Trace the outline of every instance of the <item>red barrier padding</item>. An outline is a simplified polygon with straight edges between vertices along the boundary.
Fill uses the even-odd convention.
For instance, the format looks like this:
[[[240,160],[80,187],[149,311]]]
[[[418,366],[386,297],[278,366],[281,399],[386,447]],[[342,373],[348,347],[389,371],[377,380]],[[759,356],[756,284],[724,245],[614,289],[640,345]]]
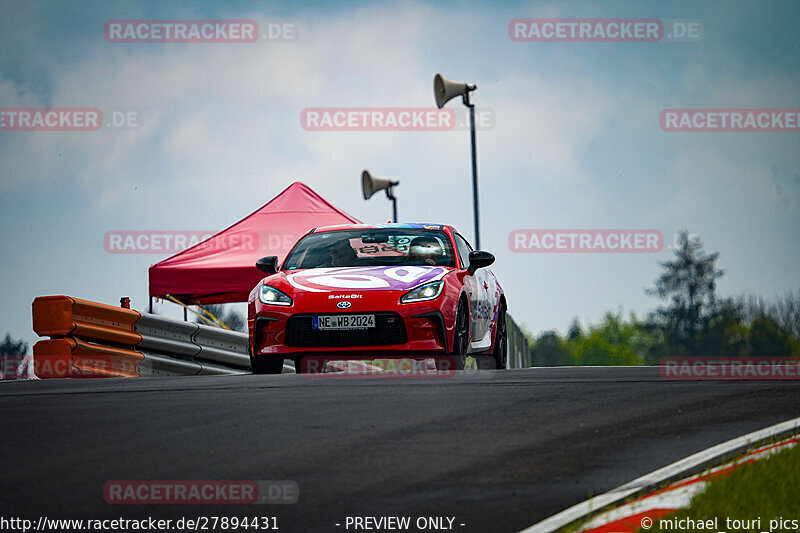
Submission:
[[[134,346],[143,340],[141,336],[134,331],[134,325],[141,315],[137,311],[65,296],[64,295],[36,297],[32,305],[33,329],[40,336],[58,337],[67,335],[83,339],[110,342],[130,346]]]
[[[101,378],[105,377],[124,378],[140,377],[136,366],[145,359],[142,354],[134,351],[111,347],[90,344],[80,339],[69,337],[38,341],[33,348],[34,371],[37,377],[45,379],[50,378]]]

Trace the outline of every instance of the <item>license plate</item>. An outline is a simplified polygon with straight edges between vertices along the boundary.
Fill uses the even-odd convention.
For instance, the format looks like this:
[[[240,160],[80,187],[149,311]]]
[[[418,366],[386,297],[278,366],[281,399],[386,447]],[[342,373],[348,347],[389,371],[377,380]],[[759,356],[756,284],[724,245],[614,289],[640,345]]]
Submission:
[[[354,315],[336,315],[312,316],[313,329],[318,330],[343,330],[366,329],[375,328],[375,314]]]

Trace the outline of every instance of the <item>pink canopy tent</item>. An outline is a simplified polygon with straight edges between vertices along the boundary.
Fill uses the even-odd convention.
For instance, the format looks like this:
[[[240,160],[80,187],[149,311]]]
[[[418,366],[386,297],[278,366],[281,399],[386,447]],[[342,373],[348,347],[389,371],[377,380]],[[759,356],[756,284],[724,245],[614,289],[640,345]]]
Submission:
[[[305,184],[295,182],[269,202],[245,218],[202,242],[154,265],[149,268],[149,296],[163,297],[170,295],[186,304],[204,304],[238,302],[246,301],[249,293],[264,275],[255,268],[255,262],[261,257],[275,255],[282,261],[297,239],[313,228],[329,225],[355,223],[359,221],[331,204]]]

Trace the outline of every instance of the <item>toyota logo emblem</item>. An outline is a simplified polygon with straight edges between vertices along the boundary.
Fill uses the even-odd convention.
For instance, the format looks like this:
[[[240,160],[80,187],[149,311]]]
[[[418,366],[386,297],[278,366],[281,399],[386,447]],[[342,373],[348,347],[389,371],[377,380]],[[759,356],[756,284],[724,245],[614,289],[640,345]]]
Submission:
[[[341,301],[337,303],[337,307],[340,309],[347,309],[351,307],[352,303],[348,301]]]

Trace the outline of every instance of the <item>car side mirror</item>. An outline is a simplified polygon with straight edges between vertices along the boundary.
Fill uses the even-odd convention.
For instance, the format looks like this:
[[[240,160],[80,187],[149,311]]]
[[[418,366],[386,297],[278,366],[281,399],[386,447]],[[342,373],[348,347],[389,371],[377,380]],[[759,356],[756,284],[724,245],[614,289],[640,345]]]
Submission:
[[[494,255],[486,251],[473,251],[469,253],[469,262],[468,271],[469,275],[473,275],[478,269],[487,267],[494,263],[495,259]]]
[[[277,256],[270,256],[259,259],[255,264],[256,268],[260,271],[268,275],[275,274],[277,271],[277,264],[278,260]]]

